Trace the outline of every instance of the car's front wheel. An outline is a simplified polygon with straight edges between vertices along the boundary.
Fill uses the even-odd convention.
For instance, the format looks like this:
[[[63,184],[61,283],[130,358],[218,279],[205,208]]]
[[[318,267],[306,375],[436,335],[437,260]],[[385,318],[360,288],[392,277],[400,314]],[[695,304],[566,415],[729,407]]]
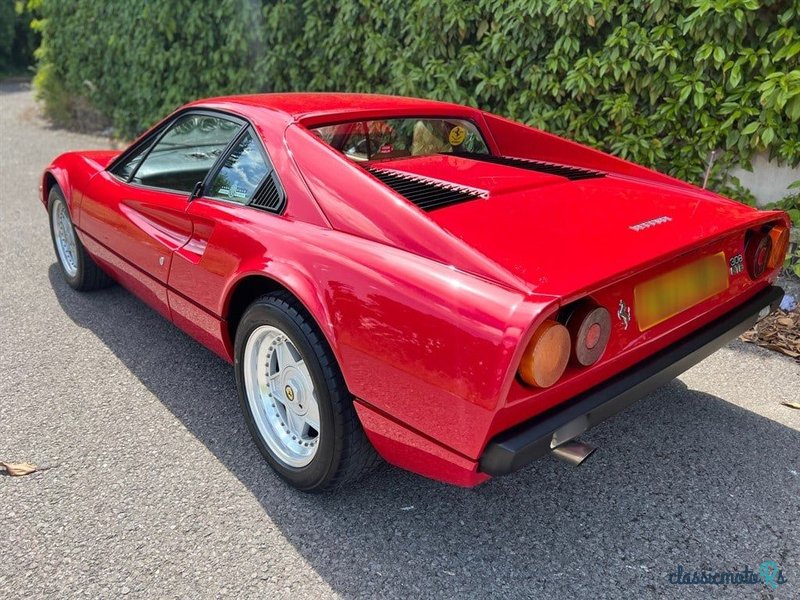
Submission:
[[[335,359],[313,320],[302,305],[290,294],[282,292],[261,297],[248,307],[238,326],[235,341],[235,368],[238,394],[247,425],[259,449],[276,472],[297,489],[309,492],[326,491],[357,479],[370,470],[379,460],[360,425],[349,393]]]
[[[107,287],[113,283],[110,277],[103,271],[97,265],[85,250],[74,228],[66,202],[60,189],[55,186],[50,190],[48,197],[48,207],[51,235],[59,265],[66,282],[73,288],[80,291],[88,291]]]

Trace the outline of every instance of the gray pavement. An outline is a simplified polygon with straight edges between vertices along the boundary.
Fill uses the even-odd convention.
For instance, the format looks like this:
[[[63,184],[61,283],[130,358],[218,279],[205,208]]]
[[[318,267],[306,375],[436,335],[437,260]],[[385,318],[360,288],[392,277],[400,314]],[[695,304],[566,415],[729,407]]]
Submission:
[[[251,443],[237,408],[232,369],[119,287],[83,296],[67,288],[56,268],[45,212],[36,197],[42,167],[63,150],[107,146],[107,140],[51,129],[39,118],[28,86],[4,84],[0,94],[0,460],[33,462],[51,469],[23,478],[0,477],[0,598],[132,597],[149,598],[261,597],[270,598],[696,598],[797,598],[800,594],[800,412],[780,405],[780,401],[800,397],[800,365],[783,356],[736,342],[584,437],[600,449],[579,469],[547,457],[519,473],[468,491],[451,487],[388,468],[359,485],[336,495],[313,497],[293,492],[273,475]],[[774,592],[763,586],[672,586],[667,576],[677,568],[721,570],[755,566],[768,559],[778,561],[789,581]]]

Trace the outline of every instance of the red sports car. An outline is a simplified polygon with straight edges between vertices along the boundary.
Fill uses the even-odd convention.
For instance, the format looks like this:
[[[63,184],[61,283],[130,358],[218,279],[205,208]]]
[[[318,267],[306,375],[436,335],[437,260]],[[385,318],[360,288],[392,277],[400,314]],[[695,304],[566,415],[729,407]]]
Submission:
[[[47,209],[57,257],[69,286],[84,291],[119,282],[198,341],[232,363],[244,416],[257,446],[278,474],[299,490],[320,492],[356,479],[383,458],[391,464],[449,483],[468,487],[516,470],[547,452],[582,455],[577,436],[691,366],[768,314],[783,295],[773,284],[787,251],[789,220],[783,212],[761,212],[651,170],[474,108],[411,98],[348,94],[278,94],[225,97],[194,102],[173,113],[124,151],[73,152],[58,157],[44,172],[40,197]]]

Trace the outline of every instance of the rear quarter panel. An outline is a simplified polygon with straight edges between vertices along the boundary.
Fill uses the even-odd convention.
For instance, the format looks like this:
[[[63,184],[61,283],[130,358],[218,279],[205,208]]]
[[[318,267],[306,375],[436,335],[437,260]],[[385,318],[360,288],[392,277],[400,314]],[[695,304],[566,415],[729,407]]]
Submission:
[[[177,292],[222,317],[239,280],[258,273],[279,283],[296,295],[316,320],[338,360],[350,391],[375,409],[464,454],[476,457],[508,380],[509,366],[532,322],[552,298],[528,296],[427,259],[351,235],[250,208],[203,200],[193,202],[190,210],[196,219],[215,224],[200,257],[176,256],[169,282]]]

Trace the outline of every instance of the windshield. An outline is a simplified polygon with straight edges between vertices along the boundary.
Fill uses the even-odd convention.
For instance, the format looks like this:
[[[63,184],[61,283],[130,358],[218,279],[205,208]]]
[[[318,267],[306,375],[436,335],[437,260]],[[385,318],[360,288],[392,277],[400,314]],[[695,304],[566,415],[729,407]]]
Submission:
[[[399,118],[351,122],[310,128],[313,133],[352,160],[359,162],[417,156],[424,156],[442,153],[469,153],[490,154],[486,144],[477,127],[469,121],[461,119],[433,118]]]

